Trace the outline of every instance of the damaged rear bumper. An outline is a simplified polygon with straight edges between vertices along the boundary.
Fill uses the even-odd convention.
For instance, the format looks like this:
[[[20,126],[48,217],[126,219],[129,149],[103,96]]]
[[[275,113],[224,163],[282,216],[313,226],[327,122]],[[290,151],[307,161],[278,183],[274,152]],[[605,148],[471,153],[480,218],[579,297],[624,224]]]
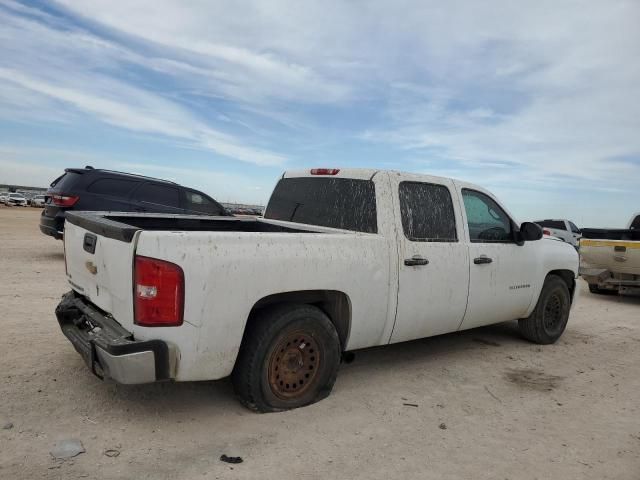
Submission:
[[[175,357],[169,345],[163,341],[158,340],[136,341],[133,336],[112,318],[106,315],[82,297],[72,291],[64,295],[55,312],[62,331],[85,361],[92,372],[101,379],[108,378],[123,384],[139,384],[171,379],[171,358]]]

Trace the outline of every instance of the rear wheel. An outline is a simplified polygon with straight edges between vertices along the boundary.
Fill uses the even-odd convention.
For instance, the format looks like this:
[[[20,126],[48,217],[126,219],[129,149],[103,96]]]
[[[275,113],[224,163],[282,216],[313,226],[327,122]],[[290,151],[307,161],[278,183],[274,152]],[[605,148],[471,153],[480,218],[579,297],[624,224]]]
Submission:
[[[569,315],[571,303],[570,293],[566,283],[560,277],[553,275],[549,275],[546,279],[536,306],[533,312],[528,318],[519,320],[518,325],[522,335],[527,339],[538,344],[550,344],[556,342],[565,330]]]
[[[259,412],[270,412],[295,408],[314,403],[328,396],[335,381],[340,360],[340,342],[334,326],[325,313],[316,307],[308,305],[283,305],[260,312],[248,325],[232,376],[235,391],[244,405]]]

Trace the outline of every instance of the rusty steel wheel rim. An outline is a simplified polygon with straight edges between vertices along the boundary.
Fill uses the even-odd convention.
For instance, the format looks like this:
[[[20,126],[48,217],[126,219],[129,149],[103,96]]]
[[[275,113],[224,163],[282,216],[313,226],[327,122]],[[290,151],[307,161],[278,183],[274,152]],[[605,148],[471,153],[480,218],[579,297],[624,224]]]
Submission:
[[[296,331],[287,334],[279,340],[270,357],[268,372],[268,379],[272,392],[281,399],[290,400],[304,395],[314,383],[322,361],[321,352],[315,339],[306,332]]]

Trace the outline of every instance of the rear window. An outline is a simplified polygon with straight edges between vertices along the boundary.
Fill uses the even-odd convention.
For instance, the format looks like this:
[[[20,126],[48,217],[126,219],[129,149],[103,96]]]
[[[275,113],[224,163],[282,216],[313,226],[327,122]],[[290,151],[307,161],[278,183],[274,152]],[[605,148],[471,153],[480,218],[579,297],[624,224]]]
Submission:
[[[140,182],[135,180],[108,178],[99,179],[90,184],[86,191],[93,193],[122,197],[127,197],[130,193]]]
[[[334,178],[302,178],[281,179],[276,186],[266,209],[264,216],[266,218],[369,233],[377,233],[377,218],[375,194],[375,187],[372,181],[365,180]]]
[[[550,228],[560,230],[566,230],[566,227],[564,221],[547,220],[543,220],[541,221],[537,221],[533,222],[543,227]]]
[[[630,226],[630,229],[640,229],[640,215],[639,215],[635,217]]]
[[[50,185],[51,188],[56,191],[63,192],[68,191],[72,189],[75,183],[83,175],[78,173],[72,172],[66,172],[66,173],[54,180]]]

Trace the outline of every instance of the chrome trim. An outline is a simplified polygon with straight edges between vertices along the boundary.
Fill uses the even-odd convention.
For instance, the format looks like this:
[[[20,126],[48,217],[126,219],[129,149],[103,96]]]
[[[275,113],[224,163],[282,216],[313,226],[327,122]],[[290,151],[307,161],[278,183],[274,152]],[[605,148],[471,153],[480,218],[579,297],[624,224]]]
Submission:
[[[155,357],[153,351],[147,351],[115,356],[110,354],[96,345],[96,353],[106,376],[122,384],[138,384],[156,382],[155,363]]]

